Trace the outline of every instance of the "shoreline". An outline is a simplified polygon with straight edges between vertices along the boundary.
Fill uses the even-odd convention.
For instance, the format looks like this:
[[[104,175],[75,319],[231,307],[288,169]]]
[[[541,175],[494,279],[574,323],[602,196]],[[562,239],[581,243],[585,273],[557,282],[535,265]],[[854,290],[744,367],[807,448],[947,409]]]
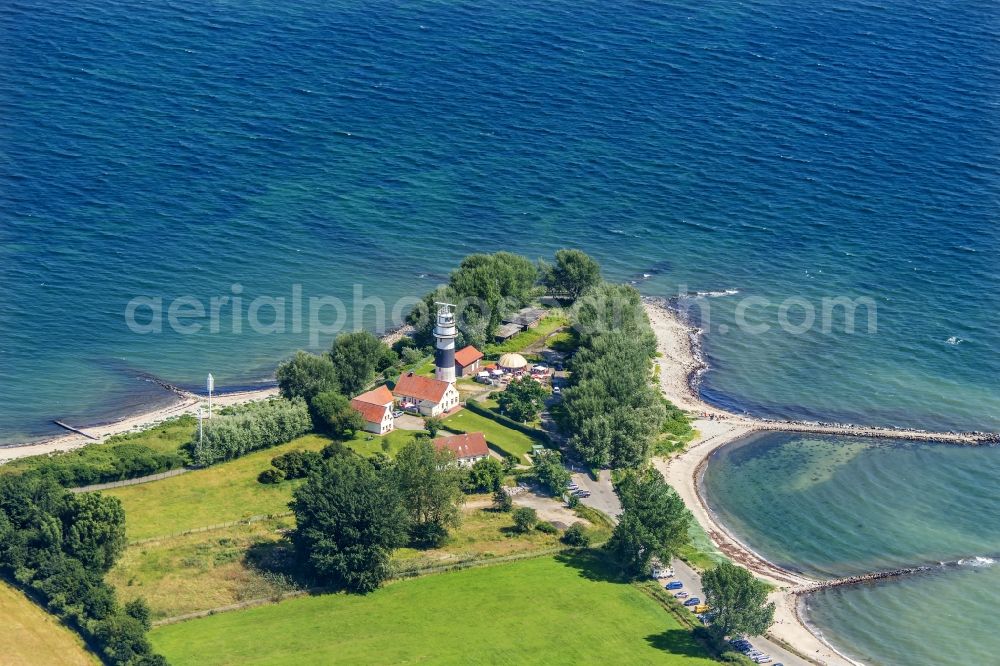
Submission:
[[[0,464],[26,457],[70,451],[87,445],[104,443],[111,436],[139,431],[154,427],[169,419],[184,415],[196,415],[199,407],[207,408],[209,397],[179,390],[174,391],[178,399],[174,404],[151,410],[141,412],[99,425],[80,427],[87,434],[69,433],[31,442],[3,445],[0,449]],[[213,409],[267,399],[278,395],[277,386],[254,390],[213,393],[212,405]]]
[[[170,405],[137,412],[105,423],[76,427],[84,433],[73,432],[25,442],[0,445],[0,465],[10,461],[26,457],[69,451],[91,444],[100,444],[112,436],[152,428],[169,419],[184,415],[196,415],[199,406],[207,409],[208,396],[194,393],[154,378],[153,381],[176,396],[176,401]],[[213,393],[212,406],[224,407],[264,400],[278,395],[277,385],[257,389],[240,389]],[[390,346],[414,329],[407,324],[384,332],[378,339]]]
[[[835,666],[857,666],[855,662],[827,642],[820,631],[809,623],[800,610],[804,597],[795,590],[818,582],[775,565],[755,552],[731,533],[713,514],[699,489],[701,477],[713,452],[755,432],[779,428],[761,427],[757,420],[733,414],[704,402],[692,384],[707,367],[696,351],[698,330],[681,321],[679,315],[662,302],[644,298],[645,308],[657,340],[657,347],[665,363],[658,363],[660,389],[668,399],[680,408],[702,414],[693,424],[700,434],[682,453],[669,459],[655,459],[654,464],[681,497],[715,547],[734,561],[777,588],[768,598],[775,603],[775,620],[765,637],[772,637],[777,646],[788,646],[807,662]]]

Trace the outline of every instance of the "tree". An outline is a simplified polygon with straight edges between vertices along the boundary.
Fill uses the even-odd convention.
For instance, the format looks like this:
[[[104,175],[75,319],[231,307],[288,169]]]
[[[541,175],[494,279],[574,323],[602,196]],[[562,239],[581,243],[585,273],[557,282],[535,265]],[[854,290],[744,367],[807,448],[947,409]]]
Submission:
[[[550,292],[560,294],[566,294],[575,300],[589,289],[601,283],[601,272],[600,265],[588,255],[580,250],[570,249],[560,249],[555,254],[555,265],[547,268],[543,277],[543,282]]]
[[[555,496],[560,496],[565,492],[571,480],[571,476],[568,470],[562,465],[560,452],[553,450],[544,450],[533,454],[534,470],[536,478],[541,485],[545,487]]]
[[[548,393],[540,383],[531,377],[524,377],[510,381],[508,388],[499,394],[498,403],[502,413],[520,422],[527,422],[536,419],[544,407],[544,402]]]
[[[725,561],[702,574],[701,579],[707,602],[716,612],[711,626],[722,636],[738,634],[757,636],[764,634],[774,620],[775,604],[767,602],[768,587],[765,583],[757,579],[746,569]]]
[[[108,572],[117,558],[124,550],[127,544],[125,529],[125,512],[121,502],[118,498],[97,493],[84,493],[75,497],[64,519],[65,549],[75,557],[102,572]]]
[[[525,533],[534,528],[538,521],[537,513],[535,509],[528,507],[519,507],[513,511],[512,516],[515,529],[520,532]]]
[[[434,547],[440,545],[447,536],[447,529],[458,525],[460,517],[460,505],[465,500],[461,489],[462,474],[455,462],[454,454],[448,449],[437,450],[428,439],[420,438],[413,441],[402,448],[397,455],[391,471],[403,506],[409,514],[411,525],[411,539],[417,547]]]
[[[322,468],[294,492],[294,499],[290,505],[295,515],[297,528],[293,534],[293,541],[300,558],[321,582],[339,584],[352,591],[364,593],[376,589],[391,574],[390,559],[392,550],[406,544],[409,521],[394,485],[375,470],[367,461],[355,456],[341,456],[330,459],[329,465]]]
[[[443,426],[443,420],[439,417],[430,416],[425,419],[425,428],[432,438],[436,436]]]
[[[469,470],[467,485],[471,492],[494,492],[501,488],[504,475],[503,469],[501,463],[493,457],[486,457],[475,462]]]
[[[327,391],[340,391],[340,386],[334,366],[330,359],[326,356],[320,356],[303,351],[298,351],[292,358],[280,364],[276,371],[276,377],[281,395],[288,399],[300,397],[309,402],[318,394]]]
[[[374,380],[377,373],[397,362],[398,356],[373,334],[367,331],[358,331],[339,335],[334,341],[329,356],[340,382],[342,393],[353,396],[365,390]]]
[[[359,430],[363,429],[365,423],[362,415],[351,406],[349,400],[343,395],[334,391],[326,391],[314,396],[311,405],[315,419],[320,427],[335,436],[342,436],[351,437]]]
[[[607,546],[618,560],[624,572],[636,578],[649,573],[651,559],[655,556],[666,563],[676,555],[679,548],[688,542],[688,532],[691,516],[677,492],[668,485],[658,471],[652,468],[641,470],[630,470],[615,487],[624,509]]]
[[[205,421],[203,442],[195,431],[192,441],[186,445],[194,462],[205,467],[219,461],[239,457],[255,450],[287,442],[311,430],[314,426],[304,399],[298,397],[290,400],[278,398],[248,404],[239,407],[235,413],[223,415]]]
[[[319,468],[323,463],[324,457],[320,452],[296,450],[272,458],[271,463],[274,468],[283,474],[282,478],[289,479],[305,478],[313,471]]]
[[[566,530],[561,538],[562,542],[570,546],[585,548],[589,546],[591,541],[590,536],[587,532],[583,524],[578,522],[573,524]]]
[[[147,602],[143,598],[139,597],[126,603],[123,610],[125,614],[135,619],[148,631],[152,627],[151,616],[151,610]]]
[[[493,494],[493,509],[499,512],[510,512],[513,508],[513,501],[511,495],[503,488],[498,488]]]

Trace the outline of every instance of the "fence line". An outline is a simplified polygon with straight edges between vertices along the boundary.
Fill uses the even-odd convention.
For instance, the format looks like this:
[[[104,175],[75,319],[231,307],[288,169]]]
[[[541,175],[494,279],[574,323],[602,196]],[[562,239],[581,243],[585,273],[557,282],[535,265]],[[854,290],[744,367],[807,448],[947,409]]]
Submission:
[[[250,525],[257,522],[274,519],[288,517],[294,515],[291,511],[274,514],[267,514],[257,515],[242,519],[228,522],[195,528],[179,532],[142,539],[128,542],[130,546],[140,545],[192,534],[200,533],[242,525]]]
[[[167,471],[135,478],[77,487],[67,489],[71,492],[80,493],[98,491],[140,484],[164,479],[183,474],[191,471],[195,468],[181,467]]]

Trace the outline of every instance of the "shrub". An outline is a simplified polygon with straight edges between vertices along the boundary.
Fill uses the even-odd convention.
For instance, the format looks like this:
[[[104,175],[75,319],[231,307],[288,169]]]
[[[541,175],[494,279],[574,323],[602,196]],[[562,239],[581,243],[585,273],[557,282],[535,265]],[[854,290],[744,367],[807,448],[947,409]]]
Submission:
[[[502,512],[510,512],[513,508],[513,504],[512,497],[502,488],[498,488],[493,495],[493,506],[495,510]]]
[[[554,534],[558,533],[558,528],[549,521],[541,521],[536,524],[535,528],[536,530],[546,534]]]
[[[323,464],[324,457],[319,453],[310,451],[292,451],[276,457],[272,459],[271,463],[275,468],[283,473],[283,478],[290,479],[304,478]]]
[[[282,470],[274,468],[270,468],[261,472],[258,476],[258,482],[265,484],[278,484],[286,478],[284,473]]]
[[[218,416],[204,422],[204,441],[199,443],[196,432],[194,438],[187,446],[195,463],[204,466],[239,457],[253,451],[285,443],[311,430],[312,422],[305,401],[300,398],[291,400],[275,399],[246,405],[232,415]]]
[[[570,546],[579,547],[586,547],[590,545],[590,537],[582,523],[573,523],[566,531],[561,538],[562,542]]]
[[[534,509],[527,507],[521,507],[514,510],[512,514],[515,529],[520,532],[524,533],[529,531],[538,523],[537,513]]]

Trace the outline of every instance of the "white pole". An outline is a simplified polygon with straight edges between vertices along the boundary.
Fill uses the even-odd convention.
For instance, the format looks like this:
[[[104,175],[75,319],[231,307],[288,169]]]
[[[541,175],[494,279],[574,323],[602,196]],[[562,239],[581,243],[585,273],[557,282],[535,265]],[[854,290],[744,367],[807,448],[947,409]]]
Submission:
[[[208,416],[210,420],[212,417],[212,394],[214,387],[214,379],[213,375],[209,372],[207,379],[208,401]]]
[[[198,413],[198,425],[199,441],[199,445],[203,445],[203,411],[201,406],[199,406]]]

